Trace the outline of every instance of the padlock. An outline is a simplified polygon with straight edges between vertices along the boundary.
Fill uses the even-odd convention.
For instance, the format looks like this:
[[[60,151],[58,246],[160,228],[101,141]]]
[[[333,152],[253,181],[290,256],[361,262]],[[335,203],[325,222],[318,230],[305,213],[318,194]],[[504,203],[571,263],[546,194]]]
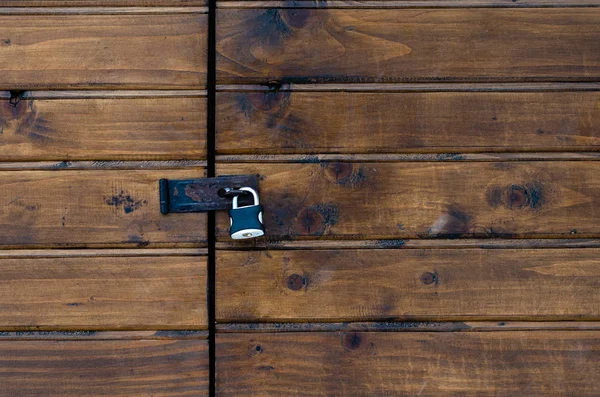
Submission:
[[[260,204],[258,195],[256,191],[249,187],[243,187],[238,190],[249,192],[253,195],[254,204],[249,206],[242,207],[238,207],[238,196],[233,197],[233,208],[229,210],[230,222],[230,234],[232,239],[247,239],[259,237],[264,235],[265,231],[263,223],[263,208]]]

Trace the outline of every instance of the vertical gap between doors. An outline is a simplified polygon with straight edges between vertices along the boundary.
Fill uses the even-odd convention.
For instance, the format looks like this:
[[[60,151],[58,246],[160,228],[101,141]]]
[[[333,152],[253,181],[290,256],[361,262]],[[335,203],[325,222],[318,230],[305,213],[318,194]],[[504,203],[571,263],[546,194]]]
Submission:
[[[216,176],[216,145],[215,141],[216,137],[216,24],[216,0],[209,0],[208,22],[207,85],[207,174],[209,178]],[[215,357],[216,305],[215,294],[216,272],[216,219],[214,210],[208,213],[208,255],[207,288],[207,305],[209,329],[208,343],[209,345],[209,395],[212,397],[216,396],[216,368]]]

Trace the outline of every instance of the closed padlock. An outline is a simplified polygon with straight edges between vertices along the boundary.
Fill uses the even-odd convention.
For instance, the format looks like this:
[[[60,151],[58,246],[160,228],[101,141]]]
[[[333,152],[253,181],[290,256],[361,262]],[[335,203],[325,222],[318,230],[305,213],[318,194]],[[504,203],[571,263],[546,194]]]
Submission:
[[[260,204],[258,194],[254,189],[248,187],[244,187],[239,189],[239,190],[248,192],[252,194],[254,202],[253,205],[238,207],[238,196],[233,197],[233,208],[229,210],[230,222],[230,234],[232,239],[247,239],[259,237],[264,235],[265,231],[263,223],[263,209]]]

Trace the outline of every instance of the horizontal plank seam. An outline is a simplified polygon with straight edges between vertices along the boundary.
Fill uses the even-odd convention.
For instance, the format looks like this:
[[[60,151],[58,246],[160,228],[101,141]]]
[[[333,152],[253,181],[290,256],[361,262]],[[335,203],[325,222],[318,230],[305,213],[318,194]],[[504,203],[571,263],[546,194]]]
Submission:
[[[186,330],[144,331],[80,331],[0,331],[0,341],[4,341],[9,340],[13,341],[24,340],[30,341],[59,340],[87,341],[116,340],[167,340],[196,339],[201,340],[206,339],[208,335],[208,331],[200,330]]]
[[[160,14],[208,14],[208,7],[158,7],[153,7],[63,7],[0,7],[0,15],[137,15]]]
[[[573,151],[566,152],[562,151],[534,152],[498,152],[464,153],[448,152],[442,151],[431,153],[401,153],[367,154],[360,153],[350,154],[272,155],[251,155],[237,154],[217,155],[217,162],[226,163],[305,163],[336,162],[453,162],[491,162],[514,161],[596,161],[600,160],[600,146],[593,149],[579,152]]]
[[[109,171],[132,170],[167,170],[178,169],[201,168],[206,167],[206,161],[198,160],[184,160],[130,161],[111,161],[87,160],[85,161],[43,161],[21,162],[0,162],[0,171],[46,171],[50,170],[55,171],[73,171],[88,170]]]
[[[62,91],[25,91],[20,94],[20,100],[41,99],[48,100],[59,99],[63,100],[80,99],[115,99],[160,98],[201,98],[207,96],[207,90],[112,90],[88,91],[78,90],[64,90]],[[10,91],[0,91],[0,99],[4,100],[8,100],[12,97]]]
[[[346,240],[306,241],[288,241],[256,242],[253,246],[244,245],[234,242],[217,242],[216,248],[220,250],[241,251],[288,250],[373,249],[505,249],[539,249],[556,248],[573,249],[600,248],[600,238],[584,239],[573,238],[569,239],[491,239],[400,239],[366,240],[358,240],[350,241]]]
[[[526,85],[518,83],[333,83],[325,84],[291,83],[241,84],[225,84],[217,85],[217,92],[327,92],[357,92],[372,93],[435,92],[559,92],[582,91],[600,91],[600,82],[575,82],[557,83],[539,82]]]
[[[307,332],[342,332],[346,331],[361,332],[478,332],[535,331],[561,330],[566,331],[600,331],[600,321],[569,321],[542,321],[538,322],[526,321],[463,321],[455,321],[423,322],[416,321],[388,322],[360,322],[316,323],[312,322],[300,323],[243,323],[217,324],[216,333],[254,333]]]
[[[202,257],[207,255],[207,249],[150,249],[107,249],[103,250],[85,249],[59,250],[47,249],[49,250],[31,250],[27,249],[19,250],[0,250],[0,260],[12,258],[66,258],[101,257],[179,257],[198,256]]]

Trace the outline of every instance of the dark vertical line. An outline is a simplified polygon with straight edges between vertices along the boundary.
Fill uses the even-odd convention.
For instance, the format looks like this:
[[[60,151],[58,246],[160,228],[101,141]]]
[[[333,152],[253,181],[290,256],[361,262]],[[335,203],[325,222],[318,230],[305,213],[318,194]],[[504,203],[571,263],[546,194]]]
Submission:
[[[216,100],[216,12],[217,0],[209,0],[208,25],[208,47],[207,86],[207,174],[208,178],[216,176]],[[209,395],[212,397],[216,396],[216,354],[215,356],[216,308],[215,290],[216,280],[216,218],[214,210],[208,213],[208,265],[207,296],[209,331]]]

